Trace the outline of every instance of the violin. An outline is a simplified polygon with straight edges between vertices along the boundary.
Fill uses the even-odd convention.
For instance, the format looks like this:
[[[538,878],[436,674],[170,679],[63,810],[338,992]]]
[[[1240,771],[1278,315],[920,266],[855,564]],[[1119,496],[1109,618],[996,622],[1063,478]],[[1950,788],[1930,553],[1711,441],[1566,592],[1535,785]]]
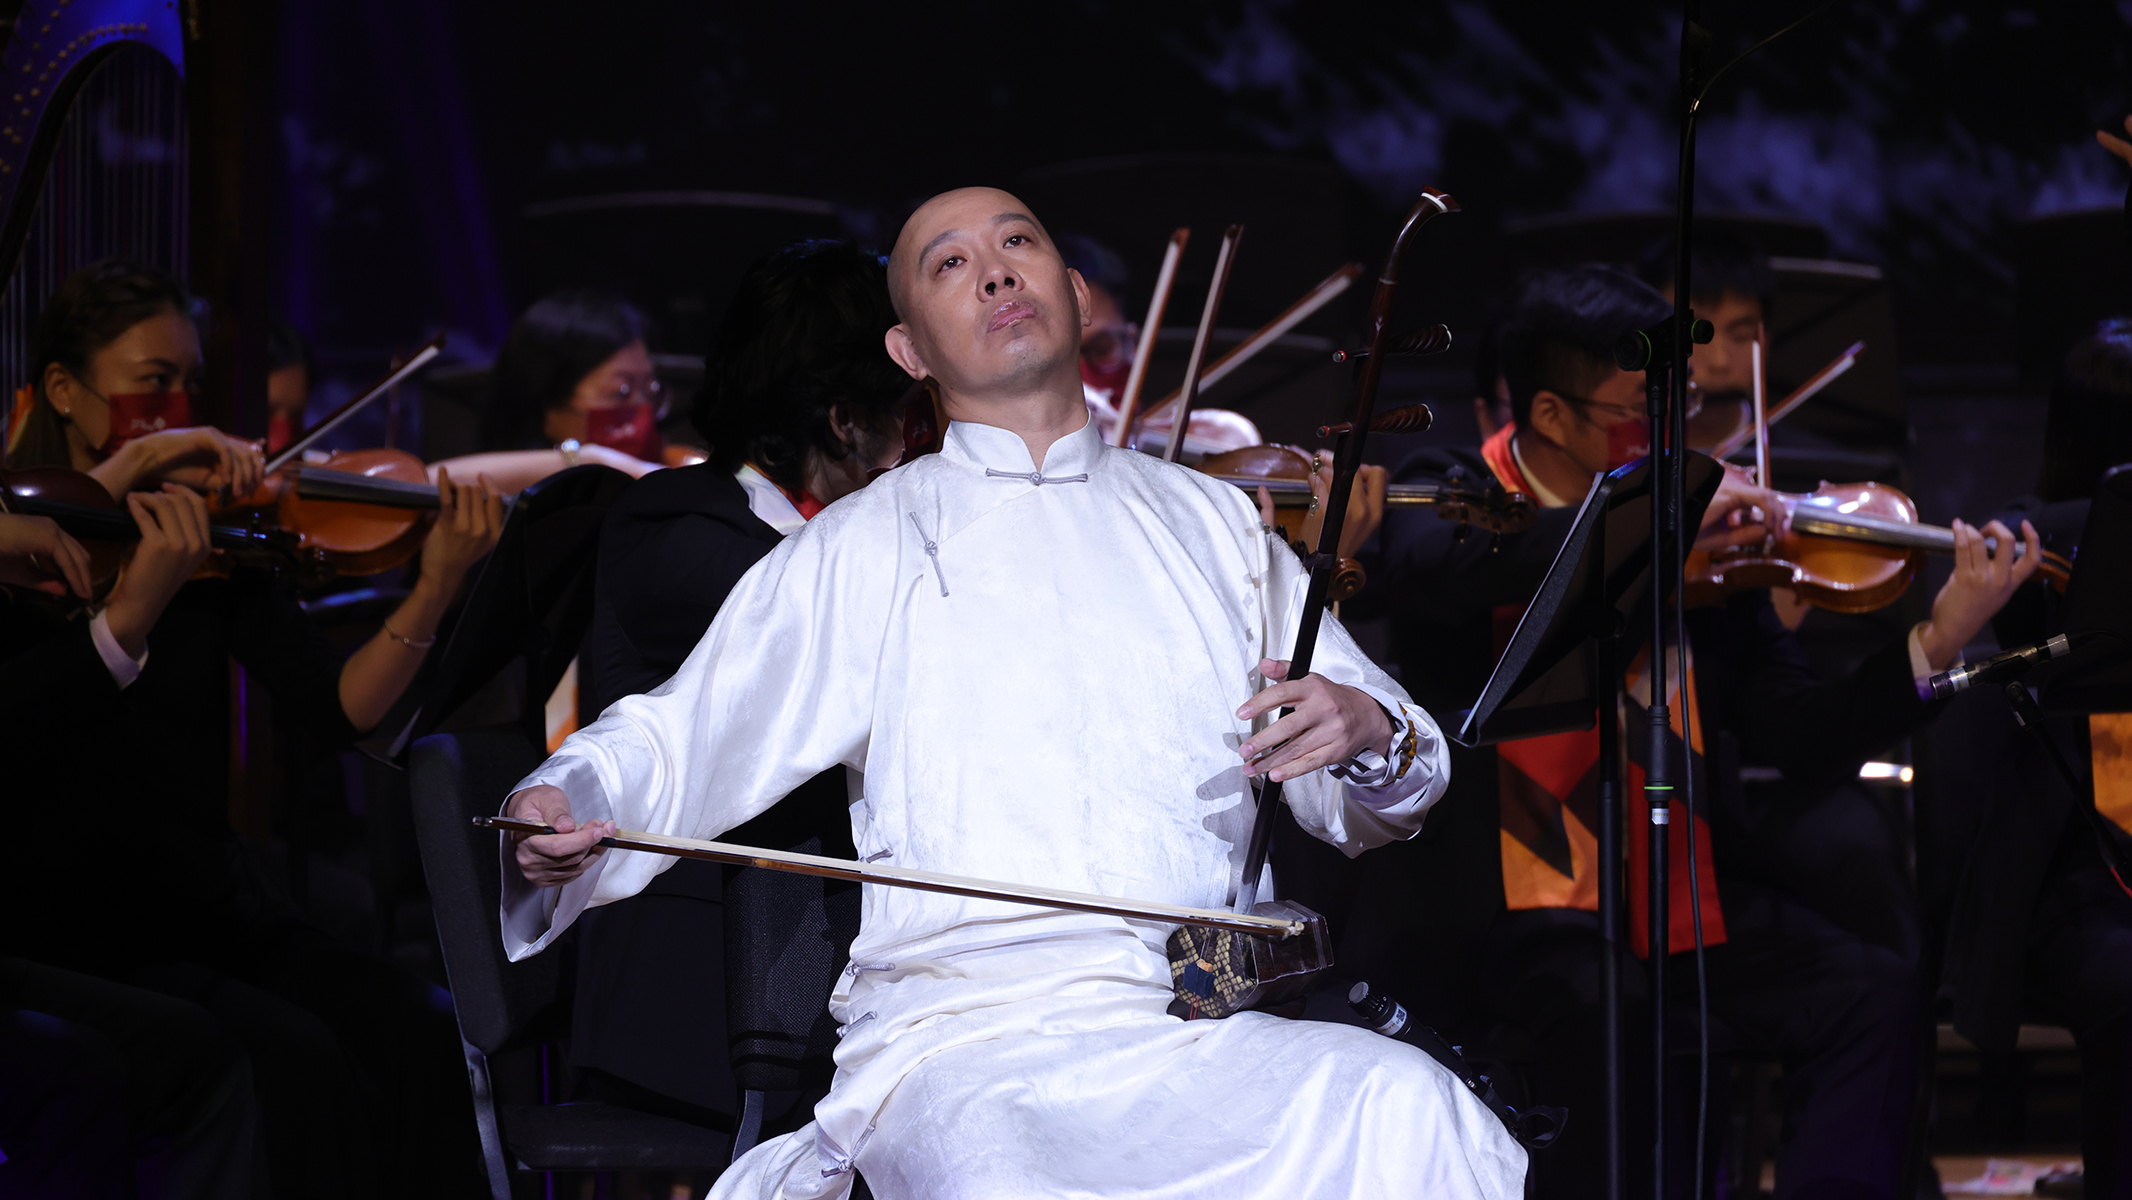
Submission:
[[[404,563],[423,545],[440,503],[422,460],[409,453],[389,448],[322,453],[311,449],[314,443],[439,356],[446,339],[440,334],[372,386],[302,433],[266,462],[266,480],[251,495],[235,498],[216,507],[218,513],[238,513],[252,530],[278,530],[289,538],[306,573],[311,579],[376,573]]]
[[[1316,457],[1298,447],[1261,444],[1203,459],[1198,470],[1252,493],[1263,486],[1273,501],[1277,528],[1291,545],[1302,540],[1303,525],[1317,502],[1310,482]],[[1538,518],[1538,506],[1530,496],[1508,491],[1491,478],[1483,486],[1471,487],[1450,484],[1394,484],[1386,487],[1386,506],[1434,508],[1440,519],[1457,522],[1459,539],[1475,527],[1497,537],[1529,528]],[[1374,414],[1369,425],[1373,433],[1412,433],[1426,431],[1433,419],[1427,404],[1414,404]],[[1360,563],[1342,557],[1336,562],[1329,597],[1332,602],[1344,601],[1360,591],[1368,580]],[[1347,423],[1319,427],[1320,437],[1347,433]]]
[[[293,539],[299,557],[312,577],[373,574],[405,563],[421,546],[435,520],[440,500],[421,460],[407,452],[388,448],[333,452],[271,472],[257,491],[216,509],[242,514],[252,529],[278,529]]]
[[[1757,544],[1709,553],[1692,551],[1685,564],[1686,599],[1692,604],[1716,603],[1737,590],[1766,587],[1789,589],[1803,603],[1841,613],[1871,612],[1900,598],[1930,552],[1952,554],[1955,545],[1952,529],[1921,524],[1914,502],[1896,487],[1873,482],[1834,484],[1823,481],[1813,493],[1777,493],[1789,519],[1787,531]],[[1767,431],[1771,416],[1767,409],[1759,343],[1751,346],[1757,479],[1766,485],[1770,477]],[[2039,572],[2062,590],[2069,576],[2070,562],[2046,550]],[[1856,356],[1856,346],[1839,363]],[[1987,547],[1997,551],[1996,538]]]
[[[1779,494],[1791,521],[1787,533],[1759,544],[1715,553],[1691,552],[1686,565],[1687,600],[1692,604],[1715,603],[1737,590],[1765,587],[1790,589],[1803,602],[1839,613],[1871,612],[1900,598],[1929,553],[1953,554],[1955,543],[1951,528],[1921,524],[1911,499],[1893,486],[1875,483],[1822,484],[1811,494]],[[2071,563],[2062,556],[2045,550],[2038,573],[2062,592],[2069,578]],[[1987,539],[1987,548],[1998,551],[1997,539]],[[2022,552],[2026,547],[2017,541],[2012,550]]]
[[[93,601],[106,597],[142,534],[127,507],[91,475],[63,467],[39,467],[0,472],[0,511],[21,515],[47,517],[82,544],[89,557]],[[226,525],[211,525],[208,532],[213,553],[202,568],[202,574],[223,574],[239,563],[280,571],[294,567],[301,559],[293,539],[283,533]]]

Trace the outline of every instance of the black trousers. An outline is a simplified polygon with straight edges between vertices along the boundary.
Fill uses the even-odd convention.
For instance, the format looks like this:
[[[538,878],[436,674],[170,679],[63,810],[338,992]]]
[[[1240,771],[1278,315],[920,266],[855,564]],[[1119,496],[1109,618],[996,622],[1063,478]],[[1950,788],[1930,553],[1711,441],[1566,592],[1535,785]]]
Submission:
[[[251,1065],[243,1048],[207,1011],[179,999],[66,970],[17,959],[0,959],[0,995],[24,1009],[0,1016],[0,1125],[0,1197],[252,1198],[266,1193]]]
[[[2085,1195],[2100,1200],[2132,1200],[2132,901],[2105,869],[2085,824],[2071,819],[2054,855],[2049,883],[2037,903],[2026,944],[2025,999],[2037,1018],[2067,1026],[2075,1037],[2081,1057],[2081,1141],[2085,1172]]]
[[[1786,1069],[1785,1110],[1778,1155],[1776,1197],[1893,1198],[1899,1189],[1904,1139],[1917,1063],[1914,1032],[1923,1002],[1912,965],[1774,892],[1742,882],[1724,888],[1728,941],[1706,952],[1714,1052],[1742,1051],[1779,1057]],[[1472,1011],[1461,1033],[1476,1056],[1510,1064],[1531,1101],[1566,1105],[1573,1115],[1562,1140],[1534,1160],[1534,1196],[1583,1198],[1596,1193],[1606,1158],[1601,951],[1596,915],[1572,910],[1529,910],[1502,914],[1485,941]],[[1693,1171],[1695,1010],[1693,956],[1681,953],[1670,961],[1669,1192],[1690,1195]],[[1650,995],[1646,965],[1623,954],[1628,1172],[1632,1193],[1649,1194],[1652,1159]],[[1710,1159],[1714,1164],[1719,1126],[1714,1115]]]

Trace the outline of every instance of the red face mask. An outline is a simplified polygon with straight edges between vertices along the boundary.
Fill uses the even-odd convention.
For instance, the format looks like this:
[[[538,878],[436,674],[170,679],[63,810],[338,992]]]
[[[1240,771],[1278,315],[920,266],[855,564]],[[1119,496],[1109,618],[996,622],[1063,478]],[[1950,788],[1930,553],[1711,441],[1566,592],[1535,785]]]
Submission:
[[[1124,387],[1130,374],[1132,364],[1129,358],[1107,365],[1099,366],[1084,356],[1080,361],[1080,374],[1085,386],[1099,393],[1104,393],[1113,405],[1121,401]]]
[[[109,407],[109,431],[99,451],[108,458],[129,442],[163,430],[188,427],[194,424],[189,393],[179,392],[118,393],[105,397]]]
[[[1611,471],[1649,455],[1651,451],[1648,422],[1640,420],[1622,420],[1607,424],[1606,429],[1608,444],[1606,470]]]
[[[658,462],[663,451],[663,439],[658,433],[653,405],[642,401],[624,401],[617,404],[591,409],[585,413],[586,425],[585,441],[608,447],[644,461]]]
[[[285,415],[272,415],[269,419],[266,448],[268,454],[277,453],[292,441],[296,431],[293,420]]]

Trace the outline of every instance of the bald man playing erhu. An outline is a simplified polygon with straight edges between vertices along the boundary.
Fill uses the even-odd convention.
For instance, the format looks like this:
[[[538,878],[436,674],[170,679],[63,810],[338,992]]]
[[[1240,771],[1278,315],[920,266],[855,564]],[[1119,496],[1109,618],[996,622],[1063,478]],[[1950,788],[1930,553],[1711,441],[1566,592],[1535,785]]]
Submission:
[[[1326,617],[1313,675],[1283,683],[1307,575],[1236,487],[1102,442],[1087,416],[1076,359],[1088,292],[1023,203],[996,189],[963,189],[931,199],[903,227],[889,269],[898,316],[885,350],[914,377],[937,380],[951,424],[942,448],[832,505],[748,572],[680,672],[656,692],[621,700],[520,784],[507,809],[565,831],[521,840],[503,906],[510,957],[539,953],[586,907],[633,895],[672,860],[594,847],[615,825],[709,839],[764,811],[799,783],[839,762],[863,778],[850,813],[859,856],[904,867],[1204,907],[1230,904],[1256,806],[1251,776],[1278,778],[1301,827],[1348,853],[1413,835],[1447,779],[1439,729]],[[867,885],[860,931],[830,1003],[842,1028],[835,1085],[801,1131],[757,1146],[720,1179],[713,1197],[843,1197],[856,1170],[881,1200],[1035,1197],[1511,1197],[1520,1191],[1525,1154],[1456,1079],[1417,1050],[1363,1029],[1251,1013],[1191,1022],[1170,1015],[1169,925]]]

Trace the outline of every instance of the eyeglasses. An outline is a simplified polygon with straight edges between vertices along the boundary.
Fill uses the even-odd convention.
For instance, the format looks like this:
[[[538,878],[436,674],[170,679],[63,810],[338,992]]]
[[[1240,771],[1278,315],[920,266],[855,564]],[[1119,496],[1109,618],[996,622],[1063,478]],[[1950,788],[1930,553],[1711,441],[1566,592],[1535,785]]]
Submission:
[[[667,397],[663,383],[656,378],[633,380],[625,378],[617,378],[591,397],[594,407],[612,407],[636,401],[641,401],[650,404],[661,419],[666,415]]]
[[[1626,421],[1643,421],[1649,417],[1643,408],[1601,403],[1591,399],[1557,391],[1557,395],[1567,402],[1592,411],[1603,419],[1599,423],[1608,424]],[[1686,416],[1691,419],[1700,413],[1702,406],[1702,397],[1699,392],[1691,387],[1686,408]]]

